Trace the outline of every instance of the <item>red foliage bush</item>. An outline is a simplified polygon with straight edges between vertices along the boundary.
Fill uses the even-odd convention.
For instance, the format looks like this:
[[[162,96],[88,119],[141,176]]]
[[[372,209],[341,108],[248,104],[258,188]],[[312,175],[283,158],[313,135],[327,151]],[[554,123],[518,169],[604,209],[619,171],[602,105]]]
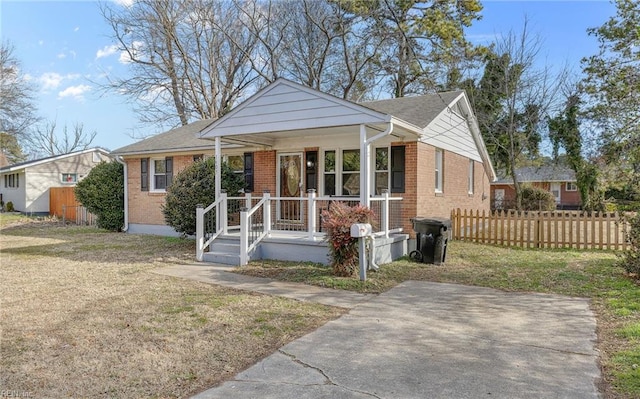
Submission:
[[[329,243],[331,263],[334,275],[344,277],[350,277],[354,275],[358,267],[358,254],[357,239],[351,237],[350,232],[351,225],[355,223],[370,223],[374,216],[374,212],[370,209],[361,205],[351,207],[341,202],[335,202],[326,210],[321,213],[323,217]]]

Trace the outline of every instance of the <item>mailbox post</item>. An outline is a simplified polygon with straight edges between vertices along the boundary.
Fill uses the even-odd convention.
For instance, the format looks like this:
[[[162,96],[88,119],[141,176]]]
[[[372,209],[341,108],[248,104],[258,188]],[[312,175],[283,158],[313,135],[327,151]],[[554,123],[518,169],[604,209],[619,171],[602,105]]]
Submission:
[[[367,261],[367,255],[365,238],[372,234],[372,228],[370,224],[362,223],[351,224],[350,235],[354,238],[358,238],[359,260],[359,272],[361,281],[366,281]]]

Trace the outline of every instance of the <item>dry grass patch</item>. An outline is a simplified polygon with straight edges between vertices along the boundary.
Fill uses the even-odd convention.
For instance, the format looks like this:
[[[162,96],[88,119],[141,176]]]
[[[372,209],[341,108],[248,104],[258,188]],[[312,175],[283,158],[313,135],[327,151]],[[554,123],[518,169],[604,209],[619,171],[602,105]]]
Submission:
[[[31,393],[35,397],[184,397],[208,388],[235,374],[281,346],[340,315],[342,310],[314,304],[249,293],[158,275],[149,271],[169,263],[192,262],[195,244],[191,240],[109,233],[87,227],[63,227],[51,222],[29,222],[28,224],[10,225],[0,231],[2,256],[0,269],[3,287],[0,297],[0,389]]]

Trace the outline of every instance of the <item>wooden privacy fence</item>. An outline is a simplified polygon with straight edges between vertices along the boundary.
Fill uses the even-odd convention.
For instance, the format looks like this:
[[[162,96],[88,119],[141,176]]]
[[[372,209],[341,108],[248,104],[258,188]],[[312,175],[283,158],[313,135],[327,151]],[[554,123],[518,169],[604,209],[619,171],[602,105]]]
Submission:
[[[525,211],[505,210],[488,212],[454,209],[451,214],[453,239],[508,246],[516,246],[526,248],[564,248],[626,250],[628,245],[627,239],[628,225],[623,214],[616,212],[550,211]]]
[[[85,207],[78,203],[75,197],[74,187],[51,187],[49,190],[49,201],[50,215],[60,218],[66,223],[68,221],[80,225],[94,225],[96,221],[96,217],[87,211]]]

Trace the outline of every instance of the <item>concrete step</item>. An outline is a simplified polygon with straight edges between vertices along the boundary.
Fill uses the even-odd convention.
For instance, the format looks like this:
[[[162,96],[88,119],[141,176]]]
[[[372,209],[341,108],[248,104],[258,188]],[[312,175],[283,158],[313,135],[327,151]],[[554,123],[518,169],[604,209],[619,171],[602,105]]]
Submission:
[[[209,251],[204,253],[203,260],[207,262],[238,266],[240,263],[240,241],[239,237],[229,236],[223,236],[216,238],[210,246]]]
[[[222,264],[236,266],[240,265],[240,256],[238,252],[234,254],[223,252],[205,252],[203,255],[203,261],[205,262]]]

